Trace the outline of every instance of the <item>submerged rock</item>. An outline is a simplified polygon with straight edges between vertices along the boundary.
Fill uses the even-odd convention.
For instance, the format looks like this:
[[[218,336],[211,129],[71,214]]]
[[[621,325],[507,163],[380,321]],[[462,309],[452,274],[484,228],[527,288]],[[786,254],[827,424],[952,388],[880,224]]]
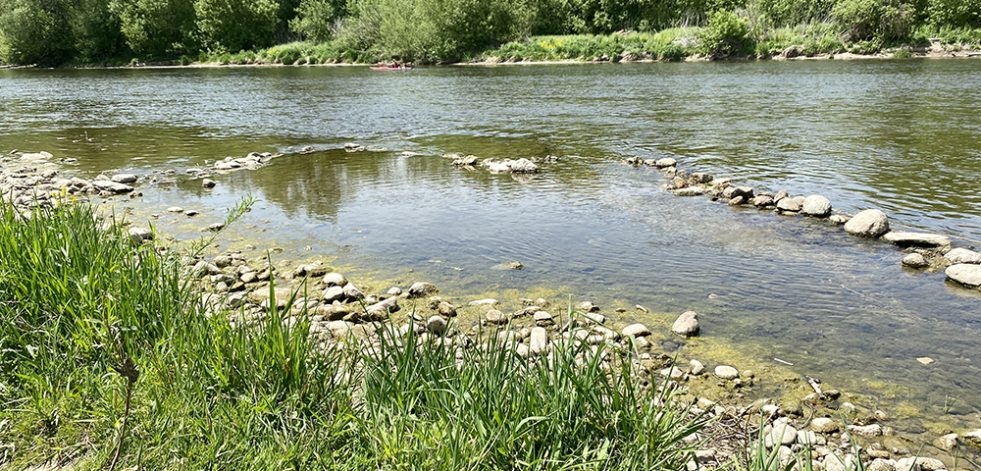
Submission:
[[[114,174],[110,179],[114,182],[118,183],[129,184],[136,183],[138,179],[137,175],[131,174]]]
[[[832,206],[830,200],[823,196],[819,195],[810,195],[805,198],[800,211],[803,214],[814,217],[826,217],[831,214]]]
[[[844,224],[844,228],[847,233],[857,236],[875,238],[881,236],[889,231],[889,226],[888,217],[881,210],[875,209],[868,209],[860,212],[853,216],[849,221]]]
[[[679,317],[672,326],[672,331],[677,334],[687,337],[696,336],[698,333],[700,328],[696,312],[692,311],[687,311],[680,315]]]
[[[945,271],[945,273],[948,279],[969,287],[981,287],[981,265],[967,264],[956,264],[948,267]]]
[[[839,225],[845,224],[851,219],[847,215],[839,214],[834,214],[836,215],[831,215],[828,219],[832,224]]]
[[[672,193],[677,196],[697,196],[705,194],[705,189],[698,187],[688,187],[684,188],[672,190]]]
[[[486,168],[493,173],[535,173],[539,171],[538,166],[531,161],[525,158],[521,158],[513,160],[509,159],[500,161],[485,160],[483,163]]]
[[[135,189],[133,187],[125,184],[116,182],[109,180],[97,180],[92,182],[92,185],[98,190],[116,194],[127,193],[131,192]]]
[[[718,365],[714,370],[714,374],[718,377],[724,380],[732,380],[738,378],[738,370],[732,366],[726,365]]]
[[[891,231],[882,236],[883,239],[902,247],[909,247],[913,246],[920,247],[942,247],[950,245],[950,239],[946,236],[937,234],[910,232],[903,232]]]

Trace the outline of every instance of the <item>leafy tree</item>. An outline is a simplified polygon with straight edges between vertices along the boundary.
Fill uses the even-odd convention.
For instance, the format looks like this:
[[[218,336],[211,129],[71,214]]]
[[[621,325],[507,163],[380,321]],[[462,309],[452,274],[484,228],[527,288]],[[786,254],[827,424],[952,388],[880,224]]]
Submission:
[[[981,28],[981,0],[929,0],[926,8],[929,21],[935,25],[942,25],[958,27],[964,27]]]
[[[109,10],[120,18],[121,30],[129,47],[140,57],[151,58],[174,57],[184,54],[193,54],[198,50],[195,38],[195,17],[193,5],[190,0],[110,0]]]
[[[344,11],[344,5],[336,0],[301,0],[296,10],[296,15],[290,22],[290,29],[294,32],[300,34],[307,39],[322,42],[330,40],[333,35],[335,22]]]
[[[119,18],[110,12],[107,0],[74,0],[70,16],[71,33],[74,40],[74,55],[76,60],[88,63],[94,62],[118,56],[125,48],[125,40],[122,34]]]
[[[70,60],[73,52],[69,23],[69,6],[59,0],[0,0],[0,59],[7,63],[24,64],[57,65]]]
[[[194,10],[197,20],[197,28],[206,47],[218,51],[237,51],[272,45],[278,19],[279,4],[274,0],[194,0]]]

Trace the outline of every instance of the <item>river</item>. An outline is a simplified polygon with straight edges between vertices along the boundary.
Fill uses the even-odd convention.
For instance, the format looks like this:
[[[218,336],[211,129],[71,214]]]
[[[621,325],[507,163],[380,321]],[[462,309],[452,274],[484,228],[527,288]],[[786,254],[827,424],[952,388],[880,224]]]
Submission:
[[[409,72],[374,72],[362,67],[73,70],[0,70],[0,150],[43,150],[78,159],[77,172],[90,175],[113,169],[145,173],[184,169],[252,151],[293,151],[311,145],[315,152],[282,157],[266,168],[220,176],[216,190],[202,190],[199,183],[175,178],[146,188],[141,199],[125,203],[159,212],[172,204],[203,211],[199,224],[212,221],[248,193],[258,199],[255,209],[242,221],[250,240],[284,249],[283,258],[322,253],[370,274],[431,280],[452,293],[474,294],[548,289],[603,303],[641,304],[661,313],[700,312],[705,337],[725,339],[763,362],[778,357],[804,373],[878,394],[916,406],[918,415],[943,415],[954,424],[981,420],[981,293],[945,283],[943,274],[911,271],[900,267],[901,251],[885,243],[857,239],[824,222],[726,206],[703,197],[680,198],[663,190],[664,177],[653,169],[624,166],[623,157],[676,158],[681,168],[708,172],[759,188],[823,194],[845,213],[874,206],[888,212],[893,227],[950,234],[956,246],[981,247],[981,60],[903,60],[416,68]],[[471,153],[483,158],[560,156],[530,181],[452,167],[442,153]],[[188,238],[197,233],[176,216],[165,216],[155,223]],[[341,148],[346,141],[367,145],[372,151],[349,153]],[[523,270],[496,270],[495,264],[520,260]],[[937,361],[927,367],[915,360],[925,355]]]

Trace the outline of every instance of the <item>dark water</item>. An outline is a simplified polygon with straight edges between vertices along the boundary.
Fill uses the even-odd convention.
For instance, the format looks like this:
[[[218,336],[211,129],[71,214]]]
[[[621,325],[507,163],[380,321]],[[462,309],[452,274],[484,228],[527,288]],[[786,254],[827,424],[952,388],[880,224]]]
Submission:
[[[634,169],[617,162],[624,156],[675,157],[683,168],[702,170],[761,187],[801,194],[820,192],[846,212],[874,206],[888,211],[895,227],[947,233],[962,247],[981,246],[981,61],[908,61],[718,64],[657,64],[415,69],[409,73],[375,73],[363,68],[310,68],[60,71],[0,71],[0,149],[45,150],[79,158],[80,173],[122,168],[143,172],[185,168],[230,155],[314,146],[319,152],[285,157],[260,170],[220,176],[218,189],[203,192],[196,182],[163,183],[146,189],[142,204],[157,211],[174,204],[215,214],[250,193],[260,201],[244,222],[254,236],[293,251],[304,246],[376,272],[409,270],[458,294],[559,285],[583,298],[641,303],[660,312],[700,311],[705,333],[749,346],[764,360],[774,356],[794,362],[800,371],[852,384],[884,382],[901,386],[901,397],[930,413],[945,408],[967,420],[981,418],[981,294],[945,284],[942,274],[910,272],[899,267],[901,252],[886,244],[857,240],[822,222],[728,207],[702,198],[677,198],[660,189],[663,177],[649,169]],[[473,153],[481,157],[564,157],[529,181],[453,168],[443,152]],[[348,140],[388,151],[349,153],[337,149]],[[498,271],[490,267],[515,259],[526,265],[523,271]],[[915,362],[922,355],[937,360],[928,367]]]

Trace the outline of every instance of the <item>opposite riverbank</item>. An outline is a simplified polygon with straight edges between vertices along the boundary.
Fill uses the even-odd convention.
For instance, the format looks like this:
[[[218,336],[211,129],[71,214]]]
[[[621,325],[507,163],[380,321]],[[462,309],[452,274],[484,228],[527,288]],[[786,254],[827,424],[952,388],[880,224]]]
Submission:
[[[855,466],[857,456],[884,469],[938,469],[949,465],[909,456],[918,449],[901,441],[902,430],[892,429],[889,406],[868,408],[857,396],[809,381],[788,368],[761,368],[733,355],[723,359],[687,350],[684,358],[663,345],[698,342],[697,314],[662,315],[668,323],[623,323],[627,311],[647,308],[602,309],[587,301],[569,301],[536,295],[503,299],[455,297],[422,280],[391,283],[347,279],[321,259],[279,265],[233,251],[213,254],[186,247],[158,247],[153,228],[100,226],[84,210],[65,219],[39,220],[24,237],[52,245],[37,252],[46,256],[17,258],[15,247],[30,246],[10,219],[3,259],[35,267],[34,286],[16,285],[23,270],[8,270],[5,291],[25,296],[10,306],[41,310],[39,321],[66,316],[80,325],[116,325],[81,343],[83,351],[96,351],[132,331],[138,346],[130,355],[141,372],[133,383],[133,429],[128,449],[149,450],[152,462],[167,467],[179,459],[235,467],[250,458],[264,463],[340,467],[411,465],[424,468],[481,469],[519,461],[537,468],[579,463],[579,453],[615,469],[679,468],[693,458],[703,466],[769,469],[810,449],[827,470]],[[49,450],[73,433],[92,441],[84,445],[61,443],[95,466],[111,458],[114,425],[127,406],[124,376],[97,387],[111,400],[100,404],[102,415],[61,417],[93,410],[90,397],[65,397],[69,385],[31,387],[17,378],[4,382],[18,385],[12,430],[29,430],[33,420],[54,420]],[[55,207],[61,194],[110,200],[139,192],[141,177],[118,173],[89,181],[62,174],[54,155],[34,154],[3,165],[23,199],[14,203],[30,205],[40,193]],[[135,281],[118,286],[83,285],[77,299],[73,291],[59,292],[85,275],[64,272],[66,266],[87,270],[105,258],[115,267],[134,257],[153,267],[153,254],[169,254],[166,273],[107,274],[99,279]],[[355,350],[346,360],[372,375],[344,377],[329,398],[309,388],[335,379],[345,363],[315,362],[315,373],[296,369],[300,352],[334,352],[348,347]],[[186,285],[184,311],[161,307],[175,317],[157,334],[152,302],[124,290]],[[677,413],[659,425],[637,422],[660,412],[623,397],[590,367],[609,372],[614,382],[646,401],[656,401],[666,384],[677,388],[667,406]],[[215,163],[214,171],[191,176],[208,189],[221,172],[258,169],[276,156],[259,154]],[[127,370],[125,358],[106,348],[102,364],[88,365],[90,357],[74,351],[66,356],[86,365],[78,375]],[[120,322],[101,318],[104,299],[134,299],[133,313]],[[28,340],[21,344],[12,365],[47,369],[63,355],[34,361]],[[774,455],[748,455],[761,425]],[[967,430],[938,444],[970,451],[973,435]],[[184,336],[188,339],[214,338],[216,352],[169,341]],[[685,411],[713,418],[696,440],[690,417]],[[407,376],[391,376],[389,367],[375,363],[378,348]],[[65,232],[90,245],[58,252]],[[38,291],[74,297],[62,303],[27,298]],[[37,453],[29,464],[52,458],[42,449],[3,438]],[[36,339],[45,328],[16,330],[19,339]],[[77,403],[27,400],[43,393]],[[104,250],[84,264],[86,251],[106,241]],[[279,325],[298,326],[300,334],[276,333]],[[176,422],[186,434],[168,434],[163,428]],[[497,417],[467,415],[486,409],[504,414]],[[582,379],[574,384],[553,383],[551,377]],[[295,439],[297,447],[278,448],[277,441]],[[76,348],[58,342],[43,352]],[[230,419],[206,424],[198,418],[217,416]],[[90,310],[72,308],[74,302],[93,303]],[[49,333],[54,340],[75,328],[57,324],[70,330]],[[199,369],[216,374],[205,379],[193,375]],[[217,446],[243,452],[217,455]],[[521,444],[531,436],[539,437],[530,449]],[[339,403],[341,420],[327,413]],[[19,415],[36,403],[37,415]],[[580,439],[558,446],[559,436]],[[8,320],[28,317],[13,309]],[[421,350],[387,348],[420,344]],[[261,444],[252,451],[238,440]],[[518,377],[520,381],[501,384],[493,381]],[[316,403],[301,406],[293,395]],[[460,374],[444,374],[456,364]],[[45,280],[62,280],[45,289]],[[345,453],[362,453],[361,462]],[[198,317],[212,320],[201,327]]]

